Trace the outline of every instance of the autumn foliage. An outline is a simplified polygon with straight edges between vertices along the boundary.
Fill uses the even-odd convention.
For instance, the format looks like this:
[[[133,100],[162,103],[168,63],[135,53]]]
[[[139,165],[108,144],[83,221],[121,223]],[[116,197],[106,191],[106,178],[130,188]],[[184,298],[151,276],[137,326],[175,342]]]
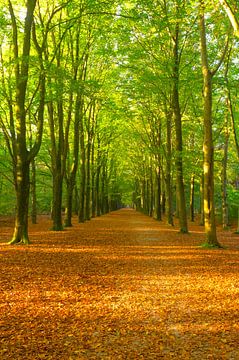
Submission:
[[[239,247],[238,236],[229,231],[218,231],[219,241],[227,248],[218,250],[206,250],[199,247],[204,238],[203,228],[190,223],[190,234],[180,234],[177,229],[147,217],[130,209],[123,209],[79,225],[75,219],[74,227],[61,232],[50,232],[51,221],[46,217],[39,218],[39,224],[30,227],[31,246],[10,246],[5,244],[11,235],[12,225],[8,219],[1,218],[0,227],[1,286],[0,291],[0,359],[162,359],[239,359]]]

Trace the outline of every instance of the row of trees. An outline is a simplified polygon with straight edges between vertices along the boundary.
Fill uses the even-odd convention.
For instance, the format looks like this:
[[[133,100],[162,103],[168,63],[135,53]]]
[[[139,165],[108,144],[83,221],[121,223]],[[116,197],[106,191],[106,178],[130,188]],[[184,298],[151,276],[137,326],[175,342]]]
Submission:
[[[194,220],[195,180],[200,183],[201,213],[201,223],[205,225],[206,245],[220,247],[216,233],[215,210],[214,177],[215,162],[221,161],[216,170],[219,174],[221,194],[223,224],[225,228],[229,226],[228,209],[228,193],[231,183],[232,195],[237,183],[237,172],[233,173],[233,178],[228,181],[228,164],[231,164],[230,171],[235,169],[233,162],[238,160],[234,152],[228,162],[229,150],[237,151],[236,92],[234,84],[237,79],[237,49],[238,23],[236,15],[237,2],[220,1],[217,5],[202,1],[193,2],[175,1],[170,2],[160,1],[156,3],[137,4],[143,15],[135,27],[132,39],[131,55],[125,61],[130,63],[138,56],[137,65],[127,70],[130,83],[135,82],[132,111],[138,118],[138,130],[147,149],[141,157],[142,163],[137,167],[138,177],[135,187],[135,205],[150,215],[154,213],[156,218],[161,219],[161,212],[165,205],[169,224],[173,224],[174,201],[174,186],[176,186],[176,212],[179,218],[180,232],[188,232],[185,186],[185,167],[189,173],[186,177],[188,184],[188,196],[191,220]],[[230,136],[230,132],[234,137],[235,147]],[[139,44],[141,48],[141,53],[138,57]]]
[[[112,86],[106,76],[112,55],[110,43],[100,25],[101,15],[110,27],[110,22],[104,14],[106,7],[86,1],[78,2],[40,2],[30,0],[25,4],[9,2],[2,8],[1,87],[1,127],[12,166],[13,180],[16,196],[16,220],[14,233],[11,243],[28,243],[28,217],[30,184],[31,186],[33,218],[36,216],[36,176],[42,173],[50,173],[52,180],[52,208],[53,230],[63,230],[62,207],[63,182],[65,181],[66,212],[65,225],[71,226],[73,195],[74,189],[78,200],[77,209],[80,221],[88,220],[92,216],[99,215],[119,206],[121,199],[115,181],[110,185],[110,180],[117,177],[116,160],[111,148],[114,125],[113,103],[106,92]],[[77,177],[79,187],[75,187]],[[105,116],[111,122],[105,122]],[[109,3],[109,10],[113,6]],[[43,142],[44,146],[39,154]],[[32,171],[30,180],[30,166]]]
[[[65,226],[71,226],[72,211],[77,212],[79,221],[84,221],[118,207],[124,202],[129,202],[129,192],[133,193],[133,202],[137,208],[160,220],[165,210],[168,222],[173,225],[175,206],[182,232],[188,232],[187,215],[187,204],[190,199],[190,214],[193,221],[195,205],[195,186],[201,185],[201,221],[205,224],[206,242],[212,246],[220,246],[216,237],[214,182],[214,163],[221,179],[224,227],[228,226],[228,172],[232,173],[231,185],[232,189],[237,176],[236,169],[232,166],[239,148],[237,144],[236,115],[237,47],[238,24],[236,15],[237,2],[220,0],[216,7],[205,1],[159,0],[155,2],[133,0],[126,2],[106,2],[88,0],[74,1],[44,1],[30,0],[19,2],[8,0],[0,8],[1,65],[0,110],[1,165],[2,185],[8,181],[13,183],[16,195],[16,220],[12,243],[28,243],[28,219],[30,190],[32,217],[35,222],[37,205],[44,189],[47,195],[52,188],[51,196],[46,196],[48,209],[52,208],[53,230],[63,230],[62,207],[66,209]],[[236,148],[233,144],[231,133],[236,141]],[[190,192],[185,189],[186,181],[189,185]],[[12,175],[7,172],[10,166]],[[216,148],[216,164],[214,154]]]

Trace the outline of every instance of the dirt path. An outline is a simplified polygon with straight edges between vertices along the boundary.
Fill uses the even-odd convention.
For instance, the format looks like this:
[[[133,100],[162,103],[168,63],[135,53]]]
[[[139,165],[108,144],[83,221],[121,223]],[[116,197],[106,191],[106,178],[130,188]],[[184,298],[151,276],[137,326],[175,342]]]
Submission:
[[[42,219],[38,225],[29,227],[32,244],[28,247],[8,246],[2,243],[11,235],[11,227],[0,223],[0,266],[1,270],[0,285],[0,359],[110,359],[114,360],[121,359],[224,359],[235,360],[239,359],[239,243],[238,236],[219,231],[219,240],[229,247],[225,250],[202,250],[197,247],[203,240],[202,228],[190,224],[190,235],[182,235],[165,224],[157,222],[130,209],[118,211],[83,224],[77,224],[76,220],[73,228],[60,233],[47,231],[51,224],[49,219]]]

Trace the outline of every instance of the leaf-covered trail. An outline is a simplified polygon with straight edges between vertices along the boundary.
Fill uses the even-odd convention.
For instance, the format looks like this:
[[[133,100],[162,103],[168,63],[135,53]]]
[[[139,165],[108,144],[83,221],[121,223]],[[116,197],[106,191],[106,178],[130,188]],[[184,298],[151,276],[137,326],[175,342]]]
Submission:
[[[60,233],[47,231],[51,224],[49,219],[42,219],[38,225],[29,227],[32,243],[29,247],[9,246],[2,243],[11,235],[11,225],[0,222],[0,263],[1,269],[0,286],[0,359],[170,359],[239,359],[239,237],[228,232],[219,232],[219,240],[229,247],[225,250],[202,250],[197,247],[203,240],[203,228],[190,224],[191,235],[178,234],[177,230],[129,209],[125,209],[92,220],[84,224],[77,224],[75,219],[74,227]]]

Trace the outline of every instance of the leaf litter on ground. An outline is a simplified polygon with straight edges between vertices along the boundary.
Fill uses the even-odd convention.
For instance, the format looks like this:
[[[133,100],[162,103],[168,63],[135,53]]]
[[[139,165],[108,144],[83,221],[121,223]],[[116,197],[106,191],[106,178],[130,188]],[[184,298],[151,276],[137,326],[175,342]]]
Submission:
[[[47,216],[40,217],[38,225],[30,225],[31,246],[11,246],[4,244],[11,236],[12,228],[7,221],[0,222],[0,263],[1,269],[0,286],[0,359],[150,359],[225,359],[234,360],[239,359],[239,239],[232,231],[224,231],[218,227],[218,239],[226,249],[211,250],[198,247],[204,240],[203,228],[190,222],[190,234],[180,234],[176,227],[171,227],[164,222],[159,222],[131,209],[123,209],[81,224],[74,218],[74,226],[63,232],[48,231],[52,224]]]

